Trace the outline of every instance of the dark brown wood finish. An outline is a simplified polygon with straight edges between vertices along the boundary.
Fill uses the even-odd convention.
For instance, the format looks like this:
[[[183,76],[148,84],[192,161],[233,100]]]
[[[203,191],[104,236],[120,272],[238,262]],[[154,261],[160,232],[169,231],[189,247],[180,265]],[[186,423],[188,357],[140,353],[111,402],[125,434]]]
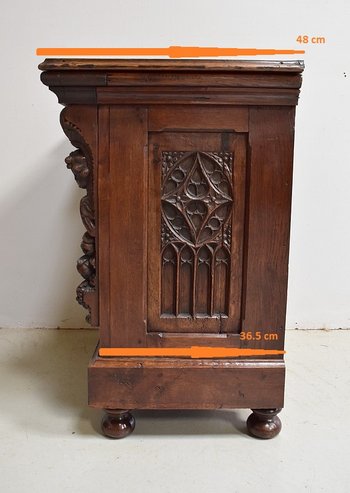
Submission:
[[[66,59],[60,58],[59,59],[52,58],[44,60],[39,66],[39,70],[47,71],[59,70],[67,71],[77,70],[81,71],[90,70],[99,75],[98,71],[112,71],[112,74],[119,71],[132,72],[138,71],[142,72],[153,71],[163,72],[168,70],[172,72],[182,71],[191,72],[215,72],[217,71],[221,73],[228,72],[232,73],[261,72],[277,73],[281,74],[290,73],[299,73],[303,72],[304,65],[302,61],[298,60],[287,60],[283,61],[267,60],[229,60],[197,59],[193,60],[187,59],[177,59],[173,60],[163,59],[78,59],[70,58]]]
[[[42,79],[66,106],[61,117],[62,127],[76,149],[66,160],[79,186],[88,192],[81,202],[81,214],[86,230],[82,243],[83,255],[77,263],[84,280],[77,289],[78,301],[90,311],[90,321],[100,329],[100,347],[178,347],[201,346],[283,350],[287,282],[295,107],[298,99],[303,63],[298,61],[264,62],[216,60],[127,60],[51,59],[41,63]],[[204,359],[140,357],[135,358],[99,357],[97,349],[89,365],[89,405],[106,409],[102,430],[108,436],[119,439],[134,430],[134,420],[129,409],[195,409],[250,408],[254,410],[248,421],[249,434],[262,438],[273,438],[282,428],[277,414],[283,406],[285,370],[283,354],[240,358]],[[242,337],[249,332],[254,337]]]
[[[275,437],[281,430],[282,425],[280,419],[277,415],[282,409],[276,408],[274,409],[252,409],[252,413],[249,417],[247,421],[247,425],[248,431],[252,436],[259,438],[265,439],[269,439]]]
[[[107,60],[48,59],[38,67],[44,71],[41,76],[42,82],[57,94],[60,104],[154,104],[171,105],[176,104],[207,105],[293,105],[297,104],[303,64],[298,61],[287,61],[283,62],[267,61],[253,62],[247,61],[199,60]],[[206,76],[210,73],[210,79]]]
[[[260,331],[264,334],[278,334],[278,339],[267,341],[270,348],[283,349],[286,305],[288,266],[290,216],[292,183],[292,170],[295,108],[250,108],[249,141],[250,145],[249,186],[249,195],[247,220],[245,238],[247,243],[244,291],[245,302],[243,310],[242,331]],[[249,347],[260,347],[260,341],[249,341]]]
[[[283,361],[266,360],[262,361],[234,359],[198,360],[166,358],[103,358],[94,356],[89,368],[89,404],[94,407],[103,408],[111,408],[119,406],[125,409],[220,409],[256,407],[283,407],[284,399],[284,385],[285,369]]]
[[[146,336],[145,314],[146,310],[147,282],[147,249],[146,245],[147,207],[146,197],[147,183],[147,132],[147,109],[143,108],[113,106],[110,110],[110,169],[109,182],[110,190],[109,209],[110,213],[109,228],[110,254],[109,258],[110,280],[110,288],[108,293],[100,293],[110,297],[110,318],[107,327],[101,328],[105,332],[110,333],[110,343],[112,347],[126,347],[145,346]]]
[[[126,410],[112,409],[105,409],[106,413],[102,420],[101,427],[103,432],[106,437],[118,439],[123,438],[130,434],[134,430],[135,424],[135,420],[131,413]]]

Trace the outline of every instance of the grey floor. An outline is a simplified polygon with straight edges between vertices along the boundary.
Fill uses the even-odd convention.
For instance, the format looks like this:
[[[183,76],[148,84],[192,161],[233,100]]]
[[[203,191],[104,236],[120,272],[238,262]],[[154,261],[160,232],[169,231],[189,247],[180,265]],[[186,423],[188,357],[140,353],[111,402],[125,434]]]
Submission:
[[[99,430],[100,412],[86,407],[86,367],[97,340],[96,331],[42,330],[36,329],[16,330],[1,329],[0,334],[0,375],[1,383],[0,428],[0,493],[73,492],[95,493],[105,491],[124,493],[240,492],[346,492],[350,491],[350,451],[349,418],[350,390],[349,353],[350,331],[287,331],[287,376],[285,409],[281,414],[283,429],[279,436],[269,441],[260,441],[245,435],[245,422],[249,410],[208,412],[136,412],[137,427],[130,437],[119,441],[109,440],[101,436]]]

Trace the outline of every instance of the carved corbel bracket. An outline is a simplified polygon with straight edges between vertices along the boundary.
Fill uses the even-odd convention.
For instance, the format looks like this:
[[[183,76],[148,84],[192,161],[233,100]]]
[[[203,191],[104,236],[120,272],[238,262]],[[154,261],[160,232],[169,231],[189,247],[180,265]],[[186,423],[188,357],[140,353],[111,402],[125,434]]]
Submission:
[[[82,239],[81,247],[84,254],[77,260],[77,270],[84,279],[77,288],[77,302],[90,312],[85,319],[92,325],[97,325],[97,319],[96,264],[96,247],[95,243],[96,229],[96,224],[94,200],[93,175],[93,155],[90,147],[84,138],[81,129],[69,119],[67,112],[68,108],[64,108],[60,117],[60,122],[64,132],[73,146],[78,148],[71,152],[65,160],[68,169],[72,171],[79,187],[86,190],[86,195],[80,200],[80,213],[86,231]]]

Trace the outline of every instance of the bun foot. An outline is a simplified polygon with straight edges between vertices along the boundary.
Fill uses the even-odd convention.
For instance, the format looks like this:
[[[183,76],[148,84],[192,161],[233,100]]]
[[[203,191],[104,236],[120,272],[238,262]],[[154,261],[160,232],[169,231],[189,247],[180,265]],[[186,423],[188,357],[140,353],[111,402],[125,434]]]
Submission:
[[[281,430],[282,425],[281,421],[277,415],[282,409],[252,409],[252,414],[248,418],[247,422],[247,426],[249,434],[255,437],[265,439],[269,439],[274,437],[278,435]]]
[[[105,409],[106,413],[102,420],[101,427],[103,432],[105,436],[112,438],[117,439],[123,438],[131,434],[135,427],[135,420],[132,414],[127,410],[109,409]]]

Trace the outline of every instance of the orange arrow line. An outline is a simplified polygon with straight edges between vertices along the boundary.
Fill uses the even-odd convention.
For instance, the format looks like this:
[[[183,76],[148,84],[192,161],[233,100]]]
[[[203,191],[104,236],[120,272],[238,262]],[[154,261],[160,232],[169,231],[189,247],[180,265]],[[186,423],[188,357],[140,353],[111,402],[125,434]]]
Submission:
[[[276,49],[237,48],[200,47],[171,46],[166,48],[37,48],[36,53],[39,56],[135,56],[139,55],[148,56],[167,56],[171,58],[208,57],[231,56],[249,56],[272,55],[285,55],[304,54],[306,50]]]
[[[235,348],[209,347],[193,346],[192,347],[182,348],[99,348],[99,356],[104,357],[176,357],[205,358],[227,358],[245,356],[279,355],[286,354],[284,350],[249,349]]]

